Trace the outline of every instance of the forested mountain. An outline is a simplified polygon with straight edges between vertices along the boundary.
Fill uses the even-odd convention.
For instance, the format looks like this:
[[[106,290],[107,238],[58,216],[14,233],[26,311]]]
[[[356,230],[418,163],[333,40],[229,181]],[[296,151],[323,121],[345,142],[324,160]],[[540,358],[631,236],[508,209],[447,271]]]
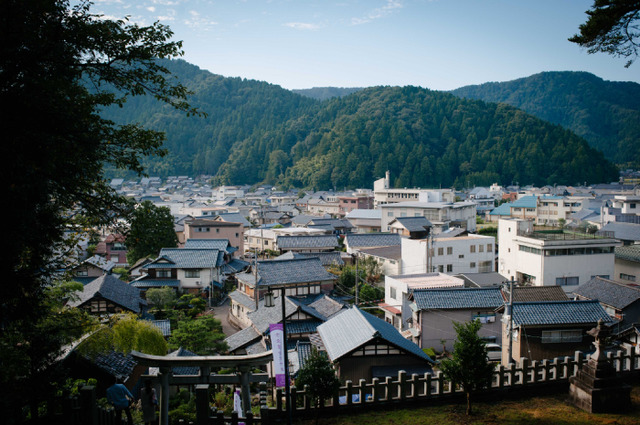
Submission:
[[[482,100],[489,102],[503,102],[521,109],[544,120],[558,124],[585,138],[594,147],[604,152],[605,156],[616,163],[626,167],[640,167],[640,84],[629,82],[610,82],[586,72],[544,72],[528,77],[506,82],[495,82],[463,87],[451,92],[461,97]]]
[[[315,87],[308,89],[297,89],[291,90],[295,93],[299,94],[319,100],[327,100],[336,97],[342,97],[353,93],[362,90],[362,88],[353,88],[331,87]]]
[[[414,87],[376,87],[360,90],[347,96],[318,101],[266,83],[216,76],[180,60],[170,64],[172,70],[194,93],[190,102],[208,114],[207,118],[183,116],[149,99],[134,99],[121,109],[107,111],[106,115],[118,121],[134,121],[167,132],[168,157],[148,162],[151,175],[186,174],[212,174],[218,184],[250,184],[264,182],[317,189],[371,187],[373,181],[390,169],[394,186],[446,187],[518,182],[522,184],[567,184],[603,182],[617,180],[617,170],[601,153],[589,147],[585,140],[557,125],[550,124],[508,105],[461,99],[451,94]]]

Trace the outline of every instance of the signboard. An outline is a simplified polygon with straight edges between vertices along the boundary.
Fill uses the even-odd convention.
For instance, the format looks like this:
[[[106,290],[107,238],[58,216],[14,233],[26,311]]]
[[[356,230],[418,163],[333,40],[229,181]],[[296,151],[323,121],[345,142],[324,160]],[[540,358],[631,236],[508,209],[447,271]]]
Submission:
[[[284,339],[283,324],[270,324],[270,331],[273,355],[273,365],[276,382],[276,386],[280,387],[284,387],[286,378],[285,376],[284,353],[285,346],[284,343]]]

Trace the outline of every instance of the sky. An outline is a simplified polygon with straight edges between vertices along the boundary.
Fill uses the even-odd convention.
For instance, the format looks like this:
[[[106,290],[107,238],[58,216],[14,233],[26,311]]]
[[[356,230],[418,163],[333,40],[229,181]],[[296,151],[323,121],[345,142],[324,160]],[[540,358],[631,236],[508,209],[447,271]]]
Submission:
[[[264,81],[289,89],[321,87],[418,86],[434,90],[451,90],[468,85],[515,80],[545,71],[586,71],[606,80],[640,82],[640,60],[629,68],[623,67],[627,60],[602,53],[592,54],[567,39],[578,32],[579,25],[585,21],[593,0],[95,0],[91,11],[109,18],[129,17],[130,21],[144,26],[159,21],[172,29],[175,40],[183,40],[184,60],[218,75]]]

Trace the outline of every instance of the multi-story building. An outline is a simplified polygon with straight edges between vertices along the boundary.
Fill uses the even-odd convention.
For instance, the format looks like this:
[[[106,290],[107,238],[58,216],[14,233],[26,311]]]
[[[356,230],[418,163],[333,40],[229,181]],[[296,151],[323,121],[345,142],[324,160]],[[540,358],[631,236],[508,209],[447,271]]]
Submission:
[[[412,201],[433,202],[446,202],[453,203],[455,200],[455,192],[450,189],[432,189],[410,188],[390,188],[390,175],[387,170],[385,177],[374,181],[374,207],[377,208],[381,205],[392,203]]]
[[[184,234],[185,240],[192,239],[227,239],[230,245],[236,249],[237,255],[244,253],[244,227],[242,223],[220,221],[208,219],[196,219],[184,221]]]
[[[396,217],[414,217],[423,216],[432,223],[434,227],[460,227],[470,231],[475,231],[476,227],[476,204],[472,202],[465,201],[461,202],[408,202],[390,203],[379,206],[381,213],[381,232],[389,232],[389,225]]]
[[[499,249],[498,272],[502,275],[515,280],[522,285],[533,285],[538,286],[557,285],[569,292],[596,276],[610,278],[614,273],[614,248],[620,245],[619,241],[608,235],[585,234],[563,230],[547,231],[535,230],[533,220],[509,219],[500,219],[498,229],[498,243]]]
[[[465,234],[458,236],[448,237],[444,234],[439,237],[419,239],[402,238],[401,242],[402,248],[402,264],[401,273],[405,275],[430,272],[442,272],[450,274],[495,272],[495,238],[490,236],[471,234]]]
[[[603,205],[601,212],[602,224],[606,224],[612,222],[622,222],[640,224],[640,196],[617,195],[614,198]]]

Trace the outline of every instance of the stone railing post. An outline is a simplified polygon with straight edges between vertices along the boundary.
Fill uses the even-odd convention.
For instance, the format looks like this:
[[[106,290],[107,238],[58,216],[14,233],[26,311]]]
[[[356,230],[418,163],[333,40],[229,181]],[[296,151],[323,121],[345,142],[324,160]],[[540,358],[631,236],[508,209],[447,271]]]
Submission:
[[[432,375],[430,374],[425,374],[425,378],[424,380],[425,384],[425,389],[424,393],[427,398],[428,398],[431,396],[432,388],[431,390],[432,382]]]
[[[359,399],[361,404],[364,404],[366,400],[367,394],[367,384],[365,379],[360,379],[358,384],[359,390]]]
[[[503,389],[505,385],[505,372],[504,374],[505,369],[503,365],[498,365],[494,374],[497,373],[497,386],[499,389]]]
[[[380,393],[379,395],[380,389],[379,378],[373,378],[372,381],[372,399],[374,403],[377,403],[380,397]]]
[[[397,387],[398,391],[397,397],[402,401],[405,401],[406,397],[407,385],[407,381],[406,372],[402,370],[398,372],[398,383]]]
[[[528,380],[527,376],[529,372],[529,361],[527,358],[521,357],[519,364],[519,366],[521,374],[521,379],[519,383],[522,385],[526,384]]]
[[[350,406],[352,405],[353,385],[352,381],[348,380],[347,382],[346,380],[346,396],[345,400],[347,405]]]

